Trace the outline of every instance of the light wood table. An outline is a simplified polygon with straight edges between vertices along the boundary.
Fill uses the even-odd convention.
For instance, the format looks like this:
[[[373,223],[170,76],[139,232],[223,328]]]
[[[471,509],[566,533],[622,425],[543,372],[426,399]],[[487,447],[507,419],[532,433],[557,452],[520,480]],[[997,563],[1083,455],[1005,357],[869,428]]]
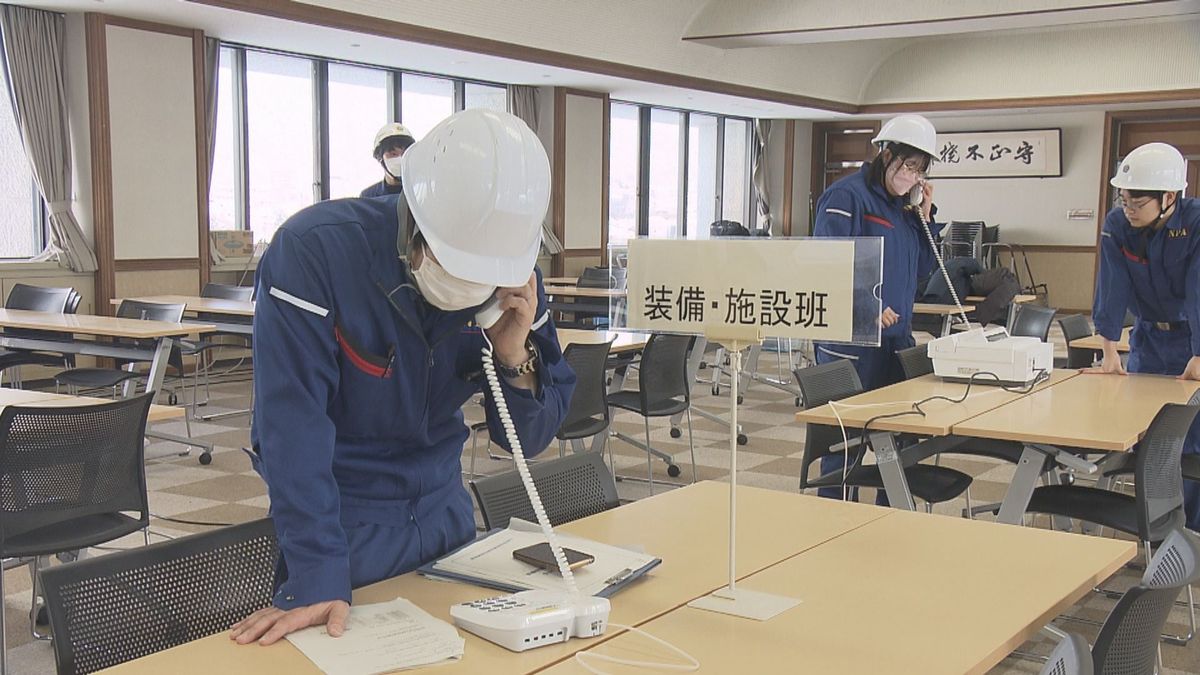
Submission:
[[[557,334],[560,345],[564,351],[571,344],[596,344],[611,341],[610,353],[617,354],[642,351],[648,341],[649,335],[635,333],[612,331],[595,331],[576,329],[557,329]]]
[[[67,395],[28,390],[0,388],[0,408],[12,405],[26,405],[44,407],[52,407],[111,403],[111,399]],[[148,422],[157,422],[180,418],[186,413],[182,408],[174,406],[166,406],[154,404],[150,408],[148,416]]]
[[[155,295],[151,296],[141,296],[122,299],[114,299],[110,302],[114,305],[118,305],[125,299],[162,304],[184,304],[187,312],[200,312],[236,316],[253,317],[255,308],[255,303],[251,301],[247,302],[197,296],[179,295]]]
[[[544,285],[561,285],[572,286],[578,284],[578,277],[571,277],[563,276],[561,277],[543,277],[542,281]]]
[[[1128,451],[1139,441],[1162,406],[1168,403],[1185,403],[1200,387],[1200,382],[1179,380],[1169,376],[1082,374],[1053,387],[1016,400],[954,426],[953,433],[962,436],[1018,441],[1025,444],[1025,451],[998,514],[999,522],[1020,523],[1040,473],[1046,451],[1038,449],[1038,445],[1112,452]]]
[[[1098,333],[1093,335],[1073,340],[1068,343],[1069,347],[1074,348],[1089,349],[1099,351],[1103,350],[1103,338]],[[1130,340],[1132,328],[1125,328],[1122,332],[1121,338],[1115,345],[1118,352],[1126,353],[1130,351]]]
[[[640,628],[679,647],[699,660],[704,673],[766,673],[771,672],[937,674],[984,673],[1136,555],[1135,543],[923,514],[896,512],[747,578],[739,587],[799,598],[803,603],[764,623],[682,606]],[[624,635],[588,649],[618,658],[681,662],[640,636]],[[571,658],[546,671],[547,675],[568,675],[587,672]],[[647,672],[628,667],[594,662],[613,675]]]
[[[922,405],[923,416],[915,414],[876,420],[872,423],[870,431],[876,459],[890,504],[898,508],[912,510],[916,508],[903,467],[928,455],[949,451],[970,441],[956,430],[959,424],[985,412],[1022,398],[1027,395],[992,385],[974,384],[968,393],[966,384],[947,382],[934,375],[929,374],[811,409],[796,413],[797,422],[839,426],[839,420],[846,428],[861,429],[865,423],[878,415],[912,410],[913,403],[936,395],[956,400],[967,394],[967,398],[960,403],[942,400],[930,401]],[[1058,386],[1079,374],[1073,370],[1052,371],[1051,377],[1032,388],[1034,392]],[[899,432],[933,437],[901,451],[897,449],[892,434]]]
[[[560,286],[548,285],[544,287],[545,293],[549,296],[562,297],[603,298],[614,299],[612,298],[623,299],[627,296],[626,290],[598,288],[580,288],[574,285],[562,285]]]
[[[147,361],[151,362],[147,388],[160,392],[173,340],[181,336],[214,332],[217,327],[207,323],[178,323],[89,315],[79,315],[4,309],[0,309],[0,327],[26,329],[56,333],[72,337],[23,335],[18,336],[0,335],[0,347],[38,351],[61,352],[122,359]],[[74,339],[78,336],[94,336],[156,341],[154,347]],[[126,395],[132,394],[133,381],[126,384]]]
[[[612,598],[611,621],[628,625],[642,624],[727,584],[728,517],[728,485],[705,482],[641,500],[561,527],[562,531],[617,545],[640,544],[663,560],[661,567]],[[739,576],[746,577],[893,513],[879,507],[744,487],[738,490],[738,548]],[[103,672],[160,674],[219,673],[299,674],[320,672],[286,640],[269,647],[239,646],[229,640],[227,632],[214,635],[110,669]],[[587,640],[578,639],[517,654],[462,631],[466,644],[463,660],[437,668],[437,673],[531,673],[554,664],[577,651],[617,637],[621,632],[612,628],[604,637]],[[496,595],[495,591],[468,585],[430,580],[411,573],[354,591],[355,603],[381,602],[403,596],[437,617],[449,621],[450,605]]]
[[[945,336],[950,334],[951,321],[953,316],[974,311],[976,306],[965,303],[960,310],[958,306],[950,304],[934,303],[914,303],[913,314],[925,314],[938,315],[943,317],[943,323],[941,335]]]

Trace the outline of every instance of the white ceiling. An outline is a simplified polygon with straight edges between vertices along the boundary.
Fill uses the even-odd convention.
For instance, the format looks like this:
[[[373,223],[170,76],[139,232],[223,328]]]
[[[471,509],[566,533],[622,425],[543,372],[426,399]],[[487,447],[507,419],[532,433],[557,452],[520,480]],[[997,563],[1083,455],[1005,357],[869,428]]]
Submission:
[[[737,48],[923,37],[1122,22],[1200,14],[1200,0],[1006,0],[1002,3],[959,0],[880,2],[876,0],[708,0],[691,21],[684,33],[683,39],[724,48]]]
[[[890,4],[867,0],[654,0],[652,5],[639,5],[647,0],[611,0],[601,8],[559,0],[520,0],[526,14],[561,6],[561,14],[530,27],[528,17],[512,12],[504,26],[479,13],[502,11],[485,0],[457,0],[445,3],[415,0],[301,0],[309,4],[412,23],[562,53],[575,41],[580,45],[571,54],[788,93],[851,91],[861,93],[888,57],[922,39],[903,39],[904,32],[919,24],[923,30],[942,25],[942,34],[951,36],[975,28],[955,21],[969,21],[984,8],[996,5],[975,0],[898,0]],[[189,0],[15,0],[17,4],[64,12],[100,12],[193,28],[227,41],[323,57],[495,82],[567,87],[609,92],[614,99],[750,117],[822,120],[846,117],[826,110],[671,86],[324,27],[214,7]],[[726,33],[753,32],[767,25],[784,26],[815,9],[823,17],[820,29],[841,30],[849,17],[872,17],[872,25],[858,18],[858,27],[875,33],[841,36],[854,42],[723,49],[681,40],[683,27],[725,26]],[[1200,0],[1006,0],[1006,10],[1045,13],[1047,8],[1091,7],[1076,12],[1140,12],[1147,18],[1153,14],[1200,12]],[[667,4],[674,24],[662,26],[630,9],[658,7],[665,17]],[[893,21],[898,16],[914,16],[917,20],[881,34],[873,25]],[[663,42],[660,62],[644,43],[655,38]],[[1031,22],[1006,34],[1048,30]],[[824,94],[829,97],[858,103],[862,95]],[[614,14],[605,26],[598,23],[610,6]],[[821,84],[846,79],[845,83],[822,91]],[[1074,22],[1097,14],[1065,14]],[[607,52],[587,51],[599,42]],[[578,32],[590,20],[595,30]],[[620,31],[627,42],[615,44]],[[1154,22],[1145,17],[1135,23]]]

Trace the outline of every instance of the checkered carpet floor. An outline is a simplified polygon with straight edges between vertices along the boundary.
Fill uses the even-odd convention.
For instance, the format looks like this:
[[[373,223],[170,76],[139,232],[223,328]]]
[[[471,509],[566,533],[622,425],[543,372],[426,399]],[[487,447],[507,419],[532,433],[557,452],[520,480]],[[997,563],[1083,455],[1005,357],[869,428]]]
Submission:
[[[248,415],[191,424],[192,435],[216,444],[212,464],[202,467],[194,457],[169,456],[181,448],[174,443],[155,443],[147,447],[147,455],[168,455],[147,462],[152,542],[208,528],[166,520],[166,518],[221,523],[242,522],[267,515],[268,503],[265,488],[240,448],[248,444]],[[738,415],[750,442],[738,450],[739,483],[790,492],[797,491],[805,430],[794,422],[795,395],[761,383],[751,385]],[[32,641],[29,631],[30,581],[26,567],[4,572],[4,608],[10,667],[12,673],[53,673],[54,663],[50,643]],[[697,479],[727,480],[729,459],[727,426],[693,415],[693,435]],[[975,504],[1001,500],[1011,474],[1011,467],[984,459],[947,459],[942,463],[973,475],[972,498]],[[682,470],[680,479],[669,479],[665,462],[654,458],[649,467],[657,481],[691,480],[692,470],[686,425],[681,438],[672,438],[666,419],[651,420],[651,445],[671,454]],[[203,412],[234,410],[248,406],[249,381],[245,379],[214,385],[211,400]],[[645,478],[648,470],[645,453],[617,439],[609,440],[618,475]],[[1200,673],[1200,638],[1187,647],[1162,646],[1166,673]],[[713,396],[707,383],[697,383],[693,392],[695,408],[719,416],[727,415],[727,388],[720,399]],[[1100,622],[1114,602],[1098,594],[1091,594],[1068,613]],[[512,470],[511,460],[490,458],[485,437],[480,438],[476,452],[476,473],[487,474]],[[617,413],[613,429],[644,441],[645,431],[641,418],[628,413]],[[1037,673],[1042,664],[1011,656],[994,669],[992,673]],[[622,500],[635,500],[649,494],[646,482],[619,481],[618,490]],[[773,377],[789,369],[777,367],[775,355],[764,353],[759,372]],[[1127,568],[1108,583],[1121,589],[1135,582],[1140,572]],[[1098,629],[1084,624],[1060,621],[1060,626],[1094,640]],[[1021,650],[1046,655],[1054,644],[1048,637],[1025,644]],[[1167,629],[1174,633],[1187,631],[1187,615],[1178,608]],[[937,507],[936,512],[954,516],[963,506],[960,500]],[[113,547],[141,546],[141,533],[113,543]],[[186,431],[181,421],[156,426],[161,430],[182,435]],[[481,418],[479,407],[469,403],[465,410],[469,422]],[[1056,325],[1054,335],[1061,356],[1066,354]],[[470,466],[471,443],[464,450],[463,467]],[[874,500],[870,490],[863,493],[863,501]],[[655,491],[671,488],[656,482]],[[556,448],[549,448],[547,456],[557,456]],[[1034,524],[1046,527],[1045,518]],[[636,375],[627,386],[635,387]]]

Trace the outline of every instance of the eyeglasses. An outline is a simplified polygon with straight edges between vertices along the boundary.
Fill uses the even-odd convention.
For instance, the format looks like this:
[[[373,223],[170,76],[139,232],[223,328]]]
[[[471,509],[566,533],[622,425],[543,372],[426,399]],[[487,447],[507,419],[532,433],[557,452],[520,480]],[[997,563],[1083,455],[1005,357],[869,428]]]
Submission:
[[[1126,212],[1135,212],[1140,210],[1155,199],[1152,197],[1146,197],[1139,202],[1129,201],[1123,198],[1119,198],[1118,201]]]
[[[902,167],[910,173],[917,175],[919,177],[925,177],[926,173],[924,169],[924,162],[917,160],[910,160],[903,163]]]

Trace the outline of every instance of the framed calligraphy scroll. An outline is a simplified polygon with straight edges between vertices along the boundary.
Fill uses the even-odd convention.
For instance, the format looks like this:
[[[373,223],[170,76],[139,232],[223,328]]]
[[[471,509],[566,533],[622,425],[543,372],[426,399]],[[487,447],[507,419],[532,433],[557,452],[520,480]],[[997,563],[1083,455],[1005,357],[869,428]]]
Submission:
[[[1060,177],[1062,173],[1061,146],[1061,129],[1036,129],[1028,130],[937,133],[937,155],[930,171],[930,178],[1008,178],[1031,177]]]

